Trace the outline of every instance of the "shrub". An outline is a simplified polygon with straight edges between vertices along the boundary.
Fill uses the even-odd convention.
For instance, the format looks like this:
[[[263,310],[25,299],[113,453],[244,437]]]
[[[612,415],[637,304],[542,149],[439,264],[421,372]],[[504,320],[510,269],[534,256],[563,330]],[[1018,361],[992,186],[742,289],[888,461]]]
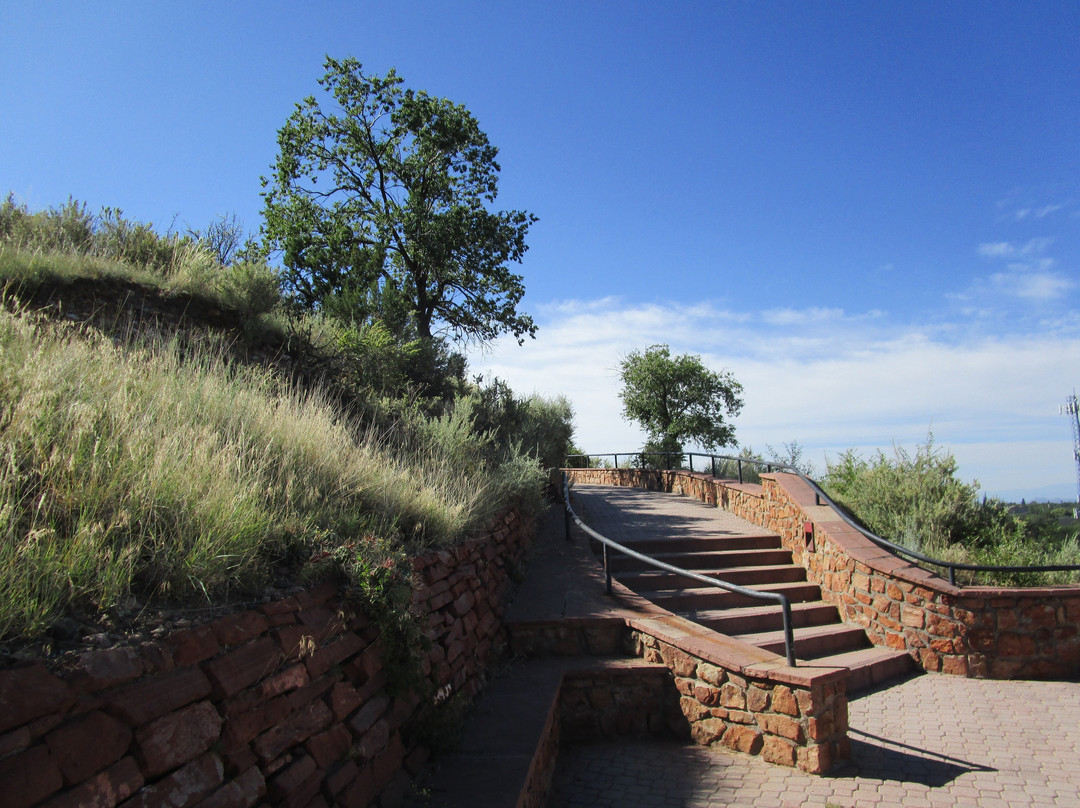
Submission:
[[[959,481],[955,457],[935,446],[932,435],[912,453],[896,445],[891,459],[880,451],[868,461],[853,450],[845,451],[835,463],[829,462],[822,487],[842,506],[874,533],[906,548],[943,561],[990,566],[1017,566],[1080,563],[1074,547],[1052,547],[1033,540],[1022,522],[1007,511],[1000,501],[978,497],[978,484]],[[958,573],[958,582],[978,581],[1001,584],[1034,584],[1073,579],[1073,573]]]

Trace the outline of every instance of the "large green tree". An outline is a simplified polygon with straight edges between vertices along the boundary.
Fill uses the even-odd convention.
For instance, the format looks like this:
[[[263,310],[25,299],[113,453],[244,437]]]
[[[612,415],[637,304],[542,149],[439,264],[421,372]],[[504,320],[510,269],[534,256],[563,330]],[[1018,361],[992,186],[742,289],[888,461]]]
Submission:
[[[686,355],[672,356],[668,345],[654,345],[643,351],[630,352],[620,363],[620,374],[623,385],[620,395],[623,405],[623,418],[639,422],[648,434],[650,450],[680,452],[687,441],[694,441],[709,450],[734,444],[734,426],[724,419],[736,416],[742,408],[742,386],[729,372],[715,372],[706,367],[699,356]]]
[[[384,77],[365,75],[357,60],[327,58],[320,84],[327,98],[308,97],[298,105],[278,134],[279,155],[268,178],[264,178],[264,232],[268,245],[283,254],[285,287],[306,307],[325,307],[358,319],[376,319],[427,339],[438,333],[460,342],[486,342],[510,332],[521,342],[537,330],[531,318],[517,309],[524,292],[521,276],[511,271],[510,264],[520,262],[527,248],[524,238],[535,217],[526,212],[488,210],[497,197],[497,151],[466,107],[405,87],[393,69]]]

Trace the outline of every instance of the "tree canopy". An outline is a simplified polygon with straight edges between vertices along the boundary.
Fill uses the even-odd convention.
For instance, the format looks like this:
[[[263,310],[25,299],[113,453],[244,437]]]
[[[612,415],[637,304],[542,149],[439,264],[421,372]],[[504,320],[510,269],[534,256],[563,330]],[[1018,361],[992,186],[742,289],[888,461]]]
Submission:
[[[399,332],[407,330],[426,339],[437,333],[461,342],[486,342],[510,332],[521,342],[537,330],[531,318],[517,309],[524,292],[522,278],[508,267],[524,257],[526,231],[537,218],[524,211],[489,211],[497,196],[498,152],[466,107],[407,88],[392,68],[384,77],[364,75],[361,63],[351,58],[340,61],[328,57],[320,84],[328,97],[326,107],[312,95],[299,104],[278,133],[279,154],[269,178],[264,177],[264,233],[268,246],[283,253],[285,287],[300,304],[312,308],[324,306],[359,320],[379,320]]]
[[[681,452],[686,441],[695,441],[708,450],[734,444],[734,426],[724,420],[738,415],[742,407],[742,386],[730,373],[710,371],[702,362],[699,356],[686,355],[672,356],[667,345],[654,345],[642,352],[634,351],[624,358],[619,366],[623,388],[620,395],[623,404],[623,417],[638,422],[648,432],[650,448],[655,450]]]

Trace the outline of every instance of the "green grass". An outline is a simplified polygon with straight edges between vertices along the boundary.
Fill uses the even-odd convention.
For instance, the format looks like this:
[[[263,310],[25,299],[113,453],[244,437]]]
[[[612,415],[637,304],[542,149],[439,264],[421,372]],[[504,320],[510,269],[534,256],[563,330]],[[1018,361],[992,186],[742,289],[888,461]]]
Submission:
[[[521,455],[508,455],[501,464],[478,459],[463,472],[456,454],[485,440],[451,418],[409,425],[409,442],[364,432],[318,394],[293,390],[266,370],[226,363],[209,352],[190,357],[169,344],[125,346],[89,331],[5,310],[0,321],[0,637],[35,637],[68,610],[96,613],[109,610],[126,597],[217,600],[257,591],[276,565],[320,561],[346,571],[362,591],[388,599],[388,571],[402,572],[407,553],[467,537],[515,495],[539,496],[540,468]]]

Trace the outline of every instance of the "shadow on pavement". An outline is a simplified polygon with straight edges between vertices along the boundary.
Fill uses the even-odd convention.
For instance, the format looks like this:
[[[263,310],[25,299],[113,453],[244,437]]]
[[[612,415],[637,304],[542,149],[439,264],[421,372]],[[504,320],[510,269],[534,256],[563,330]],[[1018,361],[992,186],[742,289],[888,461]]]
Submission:
[[[851,761],[824,776],[832,778],[860,777],[891,780],[904,783],[917,783],[932,788],[943,787],[964,774],[971,772],[996,772],[994,768],[905,744],[858,730],[850,727]]]

